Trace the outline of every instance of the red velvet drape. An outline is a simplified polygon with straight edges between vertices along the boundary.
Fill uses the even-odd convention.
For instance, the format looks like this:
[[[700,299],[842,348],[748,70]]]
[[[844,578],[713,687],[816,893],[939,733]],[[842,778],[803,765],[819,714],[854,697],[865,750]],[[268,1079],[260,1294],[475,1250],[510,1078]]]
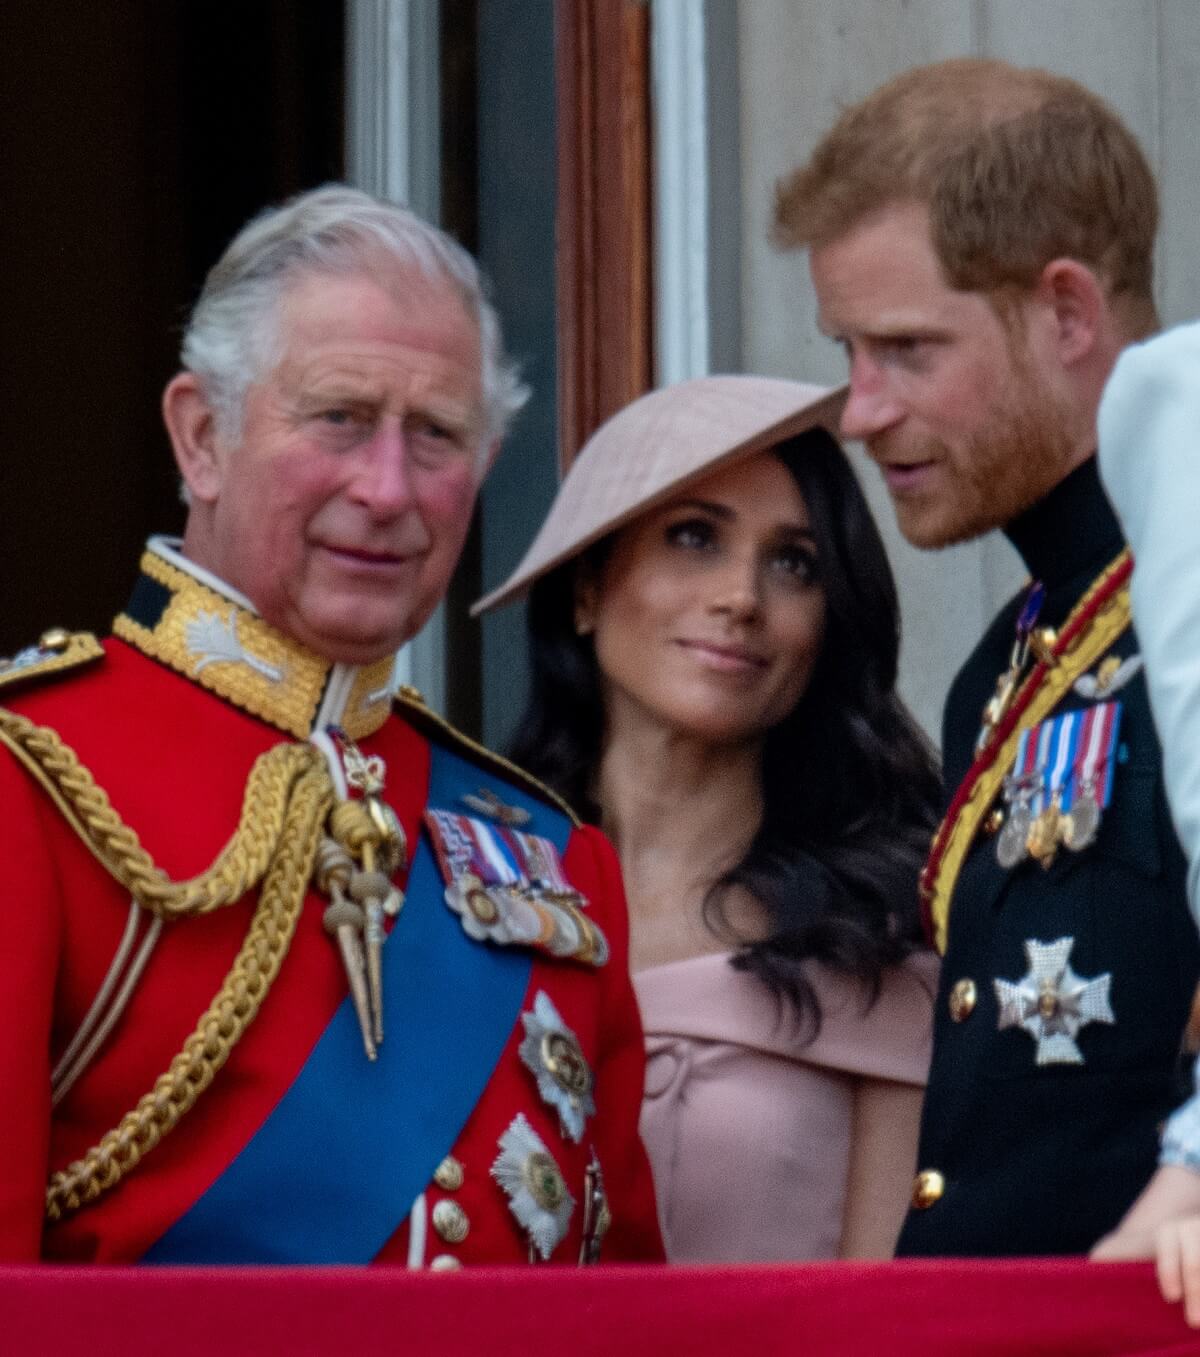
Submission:
[[[489,1269],[442,1275],[412,1275],[381,1269],[0,1269],[0,1350],[5,1356],[120,1357],[202,1357],[434,1354],[438,1357],[490,1357],[494,1354],[633,1357],[734,1354],[865,1357],[992,1357],[1043,1354],[1047,1357],[1175,1357],[1200,1353],[1200,1333],[1186,1329],[1178,1309],[1161,1302],[1147,1264],[1090,1265],[1076,1259],[981,1263],[955,1260],[872,1265],[718,1268]]]

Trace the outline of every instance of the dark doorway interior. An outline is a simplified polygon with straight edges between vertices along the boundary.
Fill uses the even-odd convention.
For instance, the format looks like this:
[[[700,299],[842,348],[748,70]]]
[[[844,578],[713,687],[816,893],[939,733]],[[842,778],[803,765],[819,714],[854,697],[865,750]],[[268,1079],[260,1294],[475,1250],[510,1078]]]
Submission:
[[[500,584],[520,560],[546,514],[557,484],[555,228],[555,0],[480,0],[478,16],[478,254],[492,282],[508,346],[519,361],[532,396],[514,424],[482,493],[481,591]],[[526,700],[527,668],[524,603],[509,606],[482,619],[483,741],[498,749],[507,745]]]
[[[0,405],[0,655],[9,654],[52,624],[105,631],[129,588],[140,544],[151,531],[177,531],[183,516],[158,411],[159,392],[175,366],[179,328],[208,268],[234,230],[260,206],[343,173],[344,6],[341,0],[121,0],[98,4],[93,0],[9,0],[0,9],[0,178],[7,210],[0,217],[0,250],[6,282],[0,324],[4,398]]]

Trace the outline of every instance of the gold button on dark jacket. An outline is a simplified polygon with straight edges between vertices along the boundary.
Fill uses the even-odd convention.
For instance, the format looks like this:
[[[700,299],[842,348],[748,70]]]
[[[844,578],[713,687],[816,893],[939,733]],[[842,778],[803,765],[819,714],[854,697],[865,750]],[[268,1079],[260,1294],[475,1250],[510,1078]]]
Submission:
[[[940,1200],[945,1190],[945,1179],[938,1170],[922,1170],[916,1176],[913,1186],[911,1202],[914,1209],[926,1210]]]
[[[978,993],[975,982],[969,978],[963,978],[955,983],[948,996],[948,1005],[951,1018],[955,1023],[961,1023],[971,1016],[977,1004]]]

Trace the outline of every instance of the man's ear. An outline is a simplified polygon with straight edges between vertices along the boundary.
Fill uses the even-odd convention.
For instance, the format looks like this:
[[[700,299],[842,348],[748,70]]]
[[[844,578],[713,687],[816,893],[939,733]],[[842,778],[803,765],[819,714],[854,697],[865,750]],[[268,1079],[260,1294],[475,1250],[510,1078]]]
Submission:
[[[482,450],[478,466],[478,480],[481,484],[495,463],[500,451],[502,443],[501,438],[496,438]]]
[[[217,498],[221,488],[222,468],[217,446],[214,414],[199,379],[191,372],[181,371],[166,385],[162,401],[162,413],[180,474],[194,501],[211,502]]]
[[[1102,342],[1108,319],[1108,297],[1102,282],[1092,269],[1078,260],[1064,257],[1052,260],[1043,269],[1036,288],[1038,298],[1046,305],[1052,328],[1051,341],[1063,365],[1070,368],[1092,357],[1097,345]]]

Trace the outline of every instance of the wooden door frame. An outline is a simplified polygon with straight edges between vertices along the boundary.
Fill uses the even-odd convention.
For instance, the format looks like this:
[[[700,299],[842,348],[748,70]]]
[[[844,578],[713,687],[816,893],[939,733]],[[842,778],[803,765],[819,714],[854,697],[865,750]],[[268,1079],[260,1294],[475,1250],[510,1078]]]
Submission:
[[[650,18],[646,0],[568,0],[555,6],[555,44],[557,135],[556,251],[559,462],[564,471],[591,432],[605,419],[652,386],[652,318]]]

